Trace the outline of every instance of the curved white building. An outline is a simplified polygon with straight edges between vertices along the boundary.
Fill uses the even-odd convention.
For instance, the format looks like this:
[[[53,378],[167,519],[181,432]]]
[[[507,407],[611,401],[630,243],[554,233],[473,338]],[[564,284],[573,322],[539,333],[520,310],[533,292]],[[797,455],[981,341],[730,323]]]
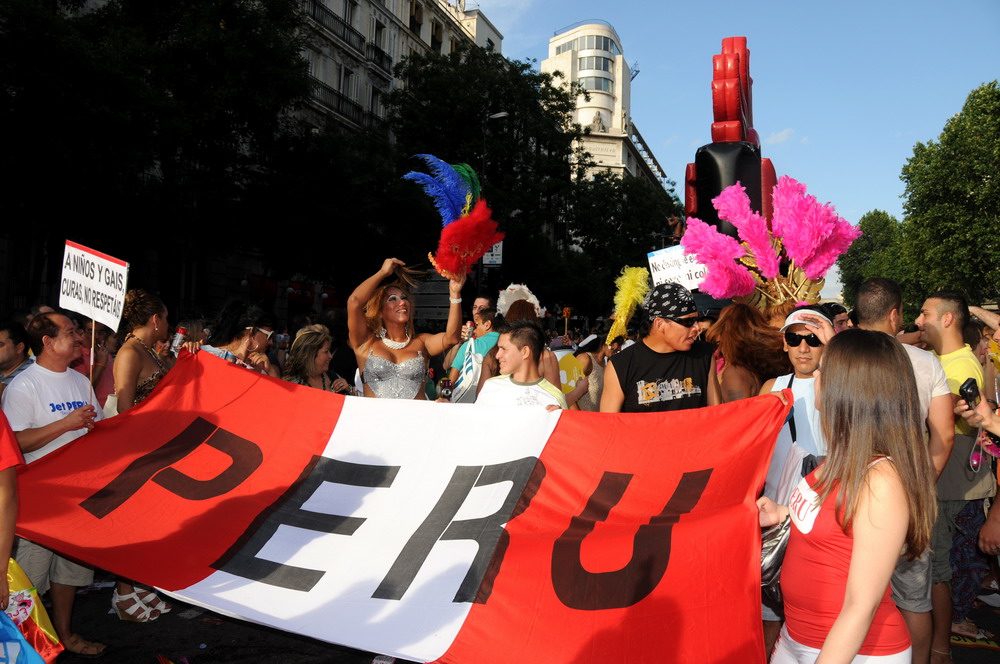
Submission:
[[[578,96],[574,119],[588,132],[582,142],[585,150],[591,154],[597,169],[646,177],[662,185],[666,176],[640,135],[630,115],[630,93],[632,73],[624,57],[620,38],[611,23],[600,20],[586,20],[558,31],[549,43],[548,57],[539,64],[543,73],[558,74],[569,83],[578,82],[589,92],[589,100],[583,95]]]

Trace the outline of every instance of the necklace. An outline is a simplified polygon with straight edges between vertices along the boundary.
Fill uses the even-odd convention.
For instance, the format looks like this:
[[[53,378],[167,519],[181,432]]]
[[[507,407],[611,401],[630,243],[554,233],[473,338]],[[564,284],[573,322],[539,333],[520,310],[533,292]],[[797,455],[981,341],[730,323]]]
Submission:
[[[135,339],[149,354],[157,365],[159,369],[164,370],[166,369],[158,354],[154,351],[139,337],[133,333],[129,333],[125,339],[125,343],[130,339]]]
[[[411,338],[408,334],[405,341],[397,341],[387,338],[387,332],[384,326],[377,334],[378,338],[389,348],[393,350],[400,350],[406,347],[411,342]]]
[[[316,389],[320,389],[325,392],[329,390],[328,379],[326,374],[321,374],[317,377],[320,378],[320,386]],[[307,379],[305,383],[311,387],[316,387],[309,382],[315,379]]]

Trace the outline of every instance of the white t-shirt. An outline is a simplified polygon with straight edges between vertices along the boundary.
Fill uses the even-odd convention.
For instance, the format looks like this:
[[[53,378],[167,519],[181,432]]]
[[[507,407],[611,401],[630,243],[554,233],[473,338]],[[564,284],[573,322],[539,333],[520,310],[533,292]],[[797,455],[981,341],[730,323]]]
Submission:
[[[808,454],[824,457],[827,453],[827,445],[823,436],[819,412],[815,406],[815,379],[811,377],[806,379],[794,378],[791,387],[794,397],[792,415],[794,419],[796,436],[794,441]],[[764,494],[774,500],[781,476],[793,444],[792,434],[787,422],[779,432],[765,483]],[[771,390],[780,391],[788,387],[790,375],[777,377]]]
[[[11,427],[14,432],[41,427],[64,418],[72,411],[89,404],[95,407],[97,420],[103,419],[103,412],[98,404],[96,396],[87,378],[78,372],[70,369],[60,372],[54,372],[39,366],[36,362],[14,379],[4,391],[2,397],[2,405]],[[87,429],[79,429],[61,435],[39,449],[24,453],[25,463],[31,463],[87,433]]]
[[[477,405],[506,406],[516,405],[521,406],[540,406],[557,405],[561,408],[567,408],[567,403],[563,394],[559,389],[543,378],[534,383],[521,383],[514,381],[510,375],[501,375],[489,379],[485,383],[475,402]]]
[[[912,365],[917,387],[921,412],[926,420],[932,398],[943,395],[950,395],[950,391],[944,371],[938,358],[932,353],[908,344],[903,344],[903,348],[907,353]]]

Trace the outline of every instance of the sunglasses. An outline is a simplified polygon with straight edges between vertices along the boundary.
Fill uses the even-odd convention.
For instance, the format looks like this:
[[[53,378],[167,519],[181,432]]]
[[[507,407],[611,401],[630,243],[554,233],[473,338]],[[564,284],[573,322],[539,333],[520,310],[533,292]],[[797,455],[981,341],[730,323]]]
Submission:
[[[664,320],[668,321],[673,322],[686,328],[690,328],[695,325],[698,321],[697,317],[685,318],[675,318],[663,317]]]
[[[255,327],[251,326],[244,328],[247,330],[255,330],[265,335],[267,340],[270,340],[272,335],[274,334],[274,330],[270,330],[270,331]]]
[[[818,347],[823,345],[823,342],[813,333],[805,335],[794,333],[787,330],[784,334],[787,345],[792,348],[797,347],[804,341],[811,347]]]

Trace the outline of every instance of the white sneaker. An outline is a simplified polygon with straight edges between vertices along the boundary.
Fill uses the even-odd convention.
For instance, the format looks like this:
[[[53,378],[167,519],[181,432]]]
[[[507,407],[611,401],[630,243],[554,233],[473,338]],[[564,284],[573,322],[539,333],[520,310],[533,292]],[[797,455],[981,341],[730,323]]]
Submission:
[[[372,664],[393,664],[396,662],[396,658],[386,655],[378,655],[372,659]]]

